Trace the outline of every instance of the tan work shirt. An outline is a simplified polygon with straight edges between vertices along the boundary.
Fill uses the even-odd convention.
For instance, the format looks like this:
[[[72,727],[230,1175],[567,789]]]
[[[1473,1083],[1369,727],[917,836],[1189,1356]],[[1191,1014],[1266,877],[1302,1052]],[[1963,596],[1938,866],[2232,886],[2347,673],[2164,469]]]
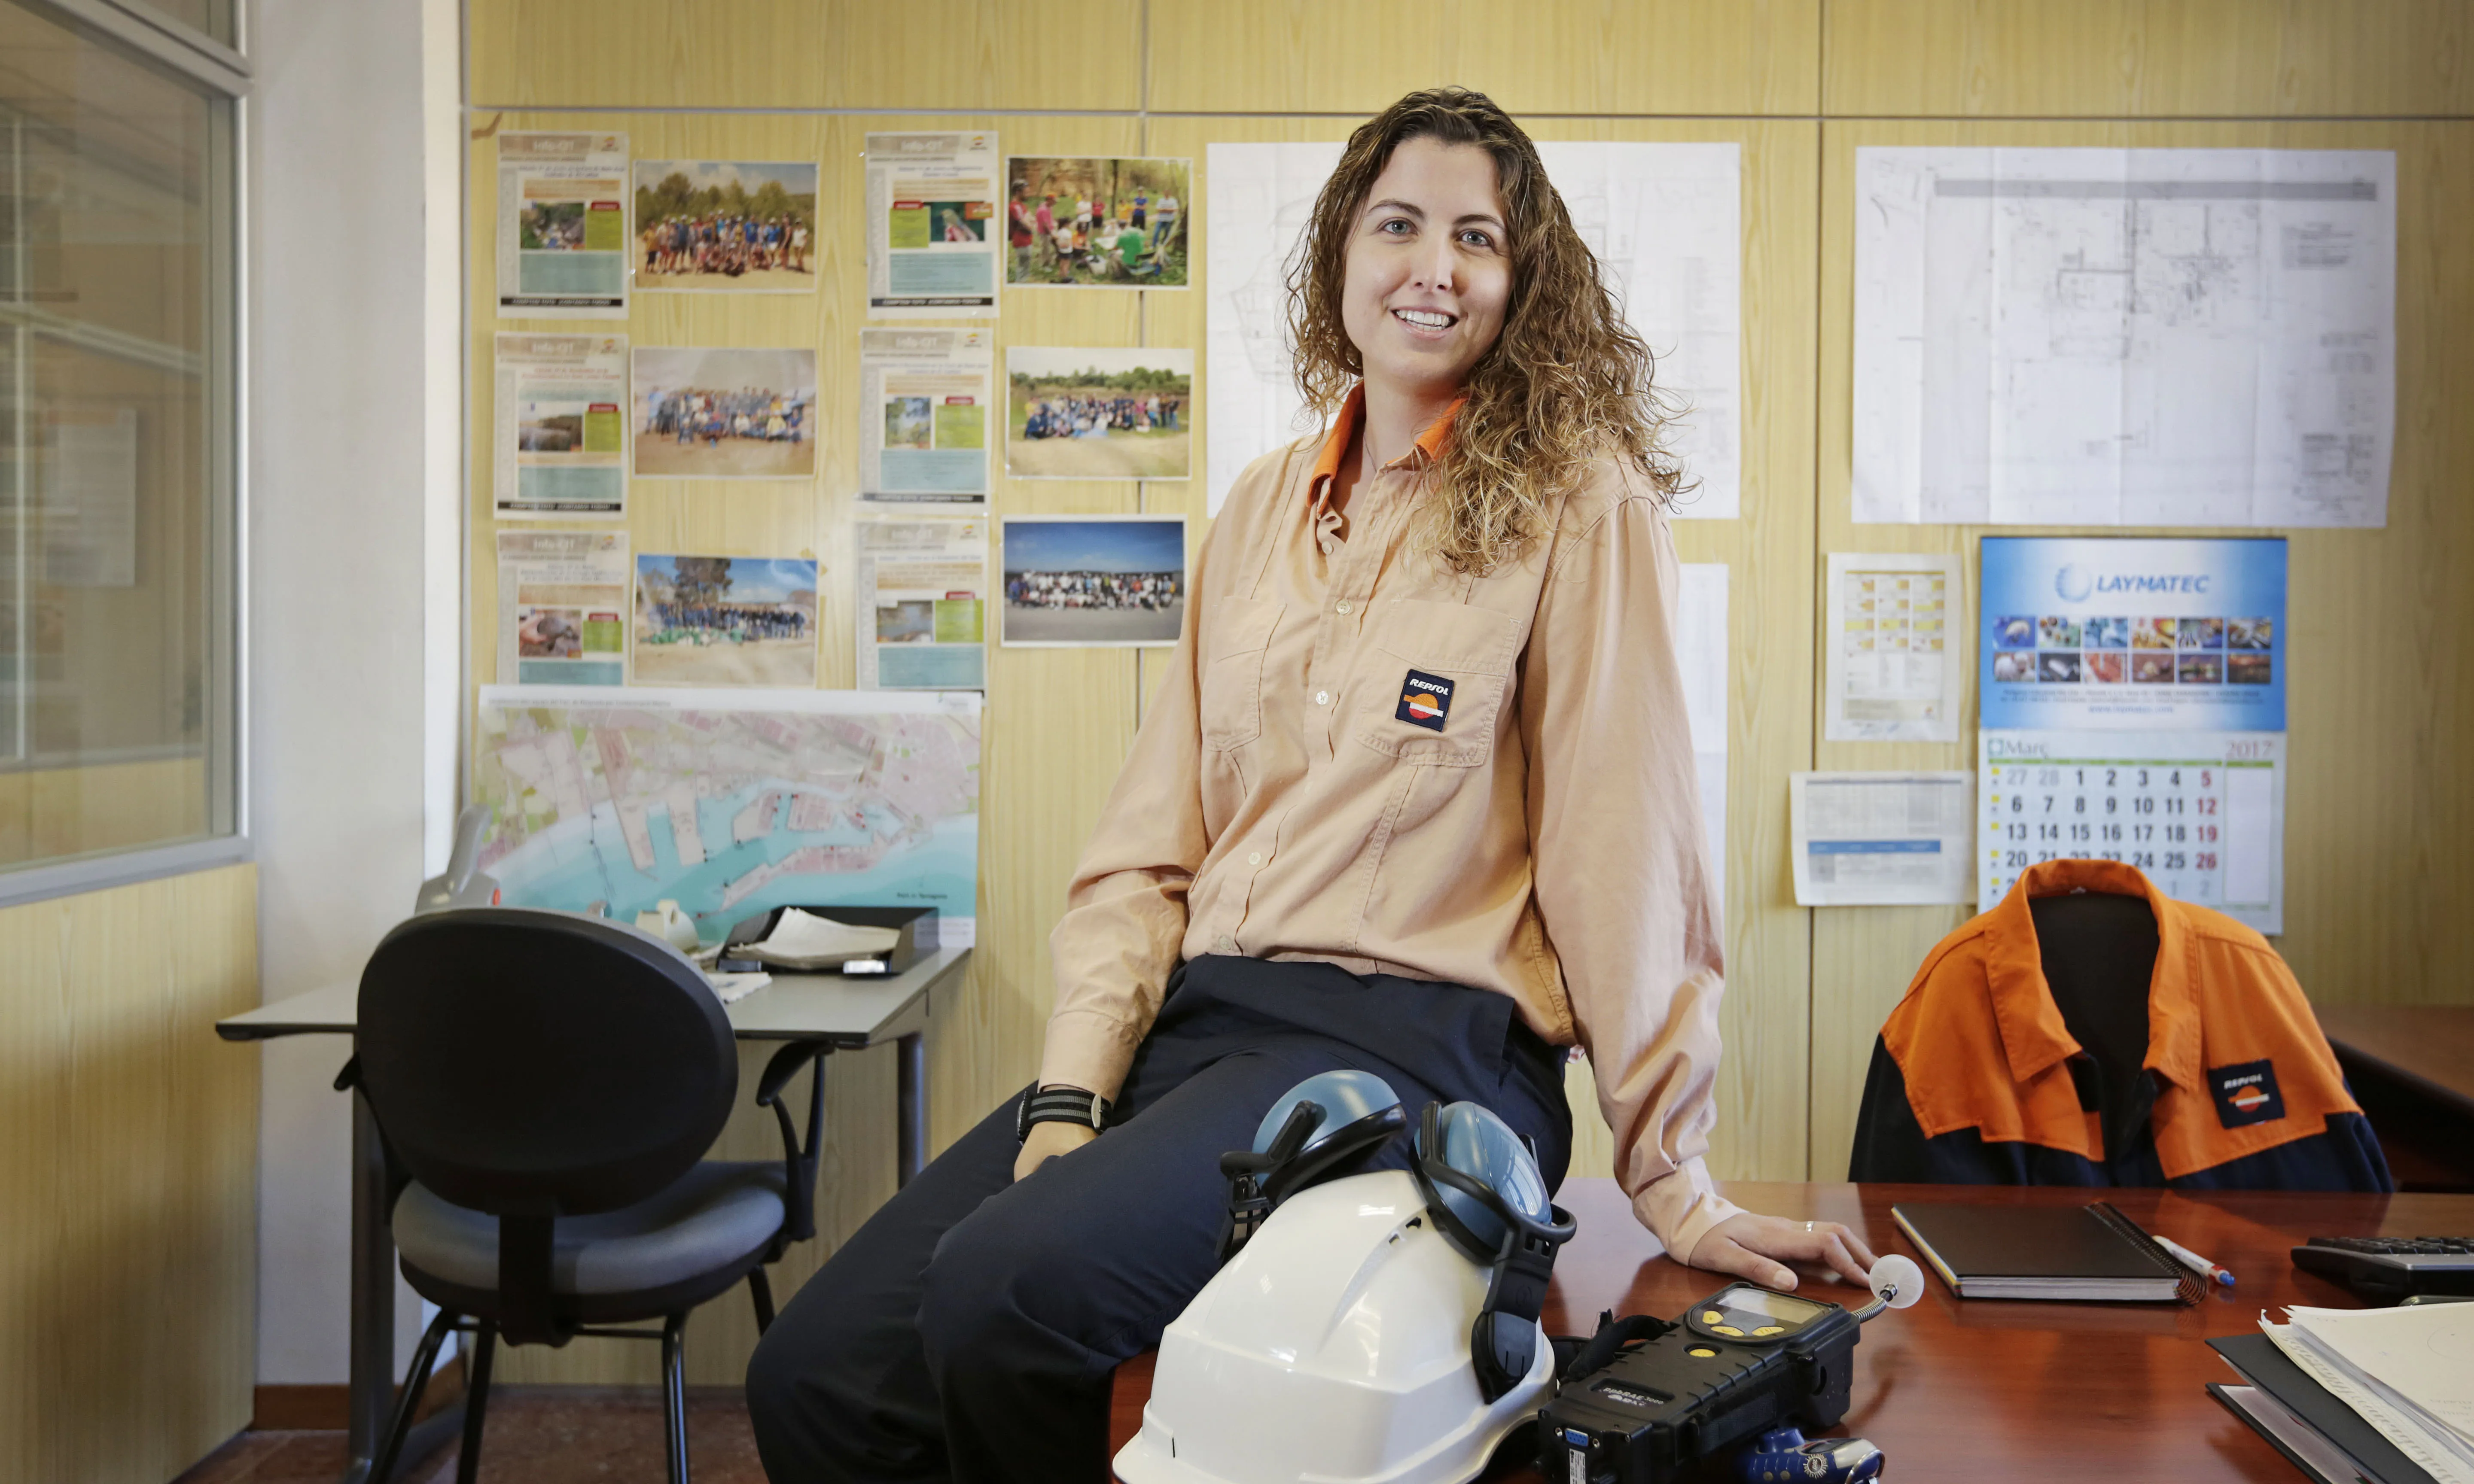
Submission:
[[[1353,971],[1455,982],[1513,996],[1524,1020],[1550,1042],[1585,1048],[1618,1151],[1616,1173],[1642,1222],[1680,1257],[1735,1209],[1715,1194],[1702,1162],[1712,1122],[1722,962],[1675,639],[1678,566],[1668,524],[1655,493],[1611,460],[1598,462],[1524,559],[1472,579],[1410,552],[1405,534],[1423,472],[1447,436],[1449,414],[1333,510],[1329,492],[1362,410],[1353,393],[1328,437],[1258,459],[1236,483],[1196,560],[1179,644],[1074,878],[1052,945],[1056,990],[1040,1078],[1114,1096],[1179,961],[1214,953],[1333,963]]]

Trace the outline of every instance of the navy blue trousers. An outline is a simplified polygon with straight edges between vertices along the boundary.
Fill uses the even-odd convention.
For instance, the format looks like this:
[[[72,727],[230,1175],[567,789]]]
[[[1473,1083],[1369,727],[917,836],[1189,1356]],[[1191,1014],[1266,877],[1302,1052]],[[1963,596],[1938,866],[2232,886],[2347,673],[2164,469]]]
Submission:
[[[1227,1194],[1218,1156],[1249,1146],[1269,1105],[1300,1080],[1327,1070],[1358,1067],[1385,1078],[1415,1120],[1427,1100],[1480,1102],[1534,1141],[1550,1188],[1561,1185],[1572,1133],[1563,1088],[1564,1055],[1524,1027],[1508,996],[1453,985],[1354,975],[1333,966],[1209,956],[1185,965],[1135,1059],[1105,1134],[1017,1183],[1011,1100],[960,1138],[862,1226],[792,1298],[756,1350],[747,1377],[747,1398],[761,1457],[772,1482],[1104,1480],[1108,1385],[1116,1364],[1150,1348],[1213,1274]],[[1371,1166],[1406,1168],[1410,1138],[1404,1131]]]

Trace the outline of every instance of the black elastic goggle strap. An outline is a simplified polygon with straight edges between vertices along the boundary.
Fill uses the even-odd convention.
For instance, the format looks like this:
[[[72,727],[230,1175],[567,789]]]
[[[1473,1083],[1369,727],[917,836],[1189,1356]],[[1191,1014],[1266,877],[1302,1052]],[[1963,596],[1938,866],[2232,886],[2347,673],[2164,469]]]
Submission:
[[[1570,1213],[1550,1204],[1550,1222],[1541,1224],[1517,1209],[1489,1185],[1445,1163],[1440,1152],[1440,1104],[1429,1102],[1421,1116],[1412,1171],[1437,1227],[1463,1254],[1491,1268],[1488,1293],[1471,1330],[1471,1357],[1484,1400],[1491,1403],[1516,1386],[1535,1364],[1540,1318],[1558,1249],[1574,1234],[1577,1225]],[[1446,1186],[1482,1204],[1504,1224],[1506,1236],[1493,1248],[1479,1239],[1443,1199],[1440,1186]]]

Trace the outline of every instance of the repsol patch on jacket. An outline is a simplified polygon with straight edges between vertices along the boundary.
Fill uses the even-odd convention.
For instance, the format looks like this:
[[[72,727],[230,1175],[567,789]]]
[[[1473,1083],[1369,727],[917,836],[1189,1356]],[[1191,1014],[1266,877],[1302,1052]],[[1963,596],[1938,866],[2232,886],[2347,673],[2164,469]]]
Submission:
[[[2271,1061],[2264,1060],[2207,1069],[2206,1076],[2221,1125],[2228,1130],[2285,1117],[2286,1111]]]
[[[1443,678],[1412,669],[1407,671],[1402,683],[1402,694],[1395,711],[1395,719],[1440,732],[1443,730],[1453,692],[1453,682]]]

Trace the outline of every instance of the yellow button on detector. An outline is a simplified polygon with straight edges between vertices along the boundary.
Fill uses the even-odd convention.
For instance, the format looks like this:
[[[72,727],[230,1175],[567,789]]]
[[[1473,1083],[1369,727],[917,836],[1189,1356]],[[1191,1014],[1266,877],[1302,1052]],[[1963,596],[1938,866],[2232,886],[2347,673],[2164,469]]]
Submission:
[[[1718,1311],[1714,1310],[1706,1310],[1702,1316],[1702,1323],[1715,1325],[1723,1320],[1723,1315]]]
[[[1709,1347],[1693,1347],[1686,1352],[1688,1355],[1697,1358],[1714,1358],[1718,1352]]]
[[[1758,1328],[1752,1332],[1757,1336],[1769,1336],[1783,1333],[1783,1327],[1772,1325]]]
[[[1711,1327],[1715,1332],[1734,1338],[1744,1338],[1744,1332],[1736,1327],[1725,1325],[1715,1325]]]

